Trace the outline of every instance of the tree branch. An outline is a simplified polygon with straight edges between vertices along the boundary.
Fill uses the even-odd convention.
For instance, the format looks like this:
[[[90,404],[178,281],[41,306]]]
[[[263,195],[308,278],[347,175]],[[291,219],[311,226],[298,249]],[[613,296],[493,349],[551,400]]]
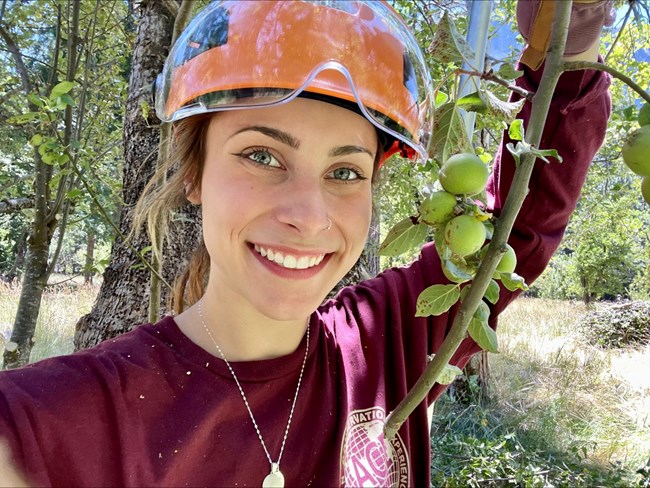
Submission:
[[[450,331],[439,349],[411,390],[407,394],[394,411],[387,416],[384,432],[385,438],[390,441],[407,418],[426,397],[431,388],[466,336],[469,323],[480,303],[490,281],[518,213],[527,194],[528,186],[536,158],[531,154],[527,154],[522,159],[515,173],[512,185],[485,257],[454,320]],[[532,109],[525,141],[534,146],[539,146],[552,97],[563,67],[562,57],[568,31],[572,2],[557,2],[547,59],[539,88],[532,101]]]
[[[173,17],[177,17],[179,10],[179,6],[176,0],[163,0],[163,2],[162,2],[164,6],[169,12]]]
[[[32,91],[33,87],[29,77],[28,71],[23,61],[21,52],[10,34],[0,24],[0,35],[4,40],[11,55],[14,60],[21,82],[22,88],[27,96]],[[34,109],[30,107],[30,111]]]
[[[580,61],[568,62],[564,63],[563,68],[566,71],[589,69],[604,71],[610,74],[614,77],[624,82],[640,95],[647,103],[650,103],[650,94],[649,94],[629,77],[617,70],[607,65],[598,62]]]
[[[607,62],[607,60],[613,51],[618,41],[623,33],[628,20],[631,13],[633,9],[633,5],[630,1],[630,4],[628,10],[625,16],[622,24],[616,37],[607,53],[604,58],[604,61]]]
[[[19,212],[20,210],[34,207],[34,202],[33,198],[8,198],[0,201],[0,214],[6,214]]]
[[[492,70],[480,73],[476,71],[473,71],[460,69],[455,72],[475,76],[476,76],[484,80],[490,81],[505,87],[513,92],[518,94],[527,100],[532,101],[534,94],[533,92],[530,92],[514,84],[509,83],[506,81],[496,76]]]

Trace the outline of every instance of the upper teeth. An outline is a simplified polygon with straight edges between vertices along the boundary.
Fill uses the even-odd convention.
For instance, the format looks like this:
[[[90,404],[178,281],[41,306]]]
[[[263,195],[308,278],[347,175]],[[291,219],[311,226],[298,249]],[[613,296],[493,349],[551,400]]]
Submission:
[[[274,262],[286,268],[293,269],[304,269],[312,267],[321,263],[325,256],[324,254],[313,256],[303,256],[297,257],[290,254],[284,254],[278,251],[264,248],[256,244],[254,248],[261,256],[265,257],[270,261]]]

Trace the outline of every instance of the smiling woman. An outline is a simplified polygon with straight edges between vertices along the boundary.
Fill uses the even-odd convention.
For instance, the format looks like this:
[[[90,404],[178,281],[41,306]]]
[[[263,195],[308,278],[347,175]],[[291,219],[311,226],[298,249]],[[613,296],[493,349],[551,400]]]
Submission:
[[[176,283],[174,314],[93,348],[0,374],[0,431],[16,465],[31,483],[40,486],[311,486],[430,486],[427,403],[419,406],[391,441],[383,437],[385,418],[412,387],[445,338],[457,309],[436,317],[415,317],[417,296],[428,286],[447,282],[433,244],[424,246],[420,257],[409,267],[389,270],[322,303],[327,295],[358,259],[367,238],[372,210],[372,180],[388,157],[396,152],[415,161],[425,161],[431,136],[433,91],[424,57],[403,21],[385,1],[214,1],[193,20],[172,49],[156,85],[156,109],[160,120],[173,123],[173,155],[147,187],[134,212],[135,229],[146,225],[153,242],[165,234],[173,207],[187,200],[202,208],[203,241],[197,250],[188,248],[189,267]],[[560,242],[592,157],[602,141],[609,110],[606,74],[597,71],[566,73],[559,82],[542,145],[559,149],[565,164],[536,167],[529,197],[519,216],[510,242],[521,266],[516,271],[530,282],[539,274]],[[499,154],[487,189],[491,212],[500,213],[516,165],[508,153]],[[467,338],[451,361],[461,368],[479,348]],[[527,69],[518,84],[533,92],[542,72]],[[491,314],[495,318],[516,295],[503,291]],[[445,387],[436,384],[428,399],[432,403]],[[0,471],[0,484],[16,481]]]
[[[203,300],[208,324],[215,333],[227,358],[242,360],[275,357],[294,352],[305,332],[307,317],[320,305],[327,294],[355,263],[363,249],[369,228],[372,208],[371,181],[378,142],[375,128],[363,117],[349,110],[321,101],[298,98],[278,106],[220,113],[211,119],[206,132],[204,166],[200,186],[188,194],[189,201],[202,205],[204,244],[211,259],[208,283]],[[203,329],[196,321],[196,311],[191,308],[175,318],[183,332],[211,350]],[[246,323],[246,328],[232,327],[232,323]]]

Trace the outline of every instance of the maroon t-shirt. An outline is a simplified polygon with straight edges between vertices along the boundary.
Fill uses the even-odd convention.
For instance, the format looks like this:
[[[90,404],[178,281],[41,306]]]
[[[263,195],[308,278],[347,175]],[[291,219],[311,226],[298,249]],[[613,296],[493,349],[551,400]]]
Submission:
[[[68,356],[54,358],[0,374],[0,435],[8,443],[18,466],[36,486],[260,486],[270,467],[238,390],[225,363],[187,339],[169,316],[155,325],[145,325],[97,347]],[[428,354],[435,353],[449,330],[456,310],[438,317],[415,318],[415,302],[421,290],[434,283],[446,283],[434,246],[427,245],[412,266],[388,270],[358,286],[346,288],[316,311],[310,321],[311,343],[301,388],[280,466],[288,486],[429,486],[429,438],[426,405],[422,404],[402,427],[392,444],[385,443],[382,432],[386,414],[394,409],[423,371]],[[558,149],[565,163],[537,163],[528,195],[509,241],[518,254],[518,272],[530,282],[539,275],[558,245],[577,200],[591,160],[603,140],[609,112],[608,75],[589,71],[565,73],[556,92],[541,147]],[[279,453],[304,353],[305,339],[293,354],[270,360],[232,363],[274,462]],[[497,156],[495,169],[488,186],[490,205],[498,215],[515,169],[509,153]],[[461,367],[478,348],[468,338],[451,361]],[[493,309],[491,322],[516,295],[502,290],[500,301]],[[528,73],[519,83],[529,89],[535,89],[538,73]],[[437,385],[429,396],[432,401],[445,389]]]

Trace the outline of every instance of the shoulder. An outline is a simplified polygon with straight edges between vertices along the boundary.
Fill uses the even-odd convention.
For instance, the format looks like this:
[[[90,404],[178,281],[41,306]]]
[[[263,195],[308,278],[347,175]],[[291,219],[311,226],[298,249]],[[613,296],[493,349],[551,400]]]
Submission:
[[[170,317],[154,325],[148,324],[138,326],[133,330],[118,337],[103,342],[97,346],[68,355],[50,358],[13,370],[0,372],[0,401],[3,397],[6,403],[16,407],[23,401],[29,404],[46,404],[50,402],[56,404],[57,399],[67,399],[71,396],[86,397],[94,395],[99,391],[107,391],[137,378],[137,372],[155,370],[171,353],[175,325]]]

